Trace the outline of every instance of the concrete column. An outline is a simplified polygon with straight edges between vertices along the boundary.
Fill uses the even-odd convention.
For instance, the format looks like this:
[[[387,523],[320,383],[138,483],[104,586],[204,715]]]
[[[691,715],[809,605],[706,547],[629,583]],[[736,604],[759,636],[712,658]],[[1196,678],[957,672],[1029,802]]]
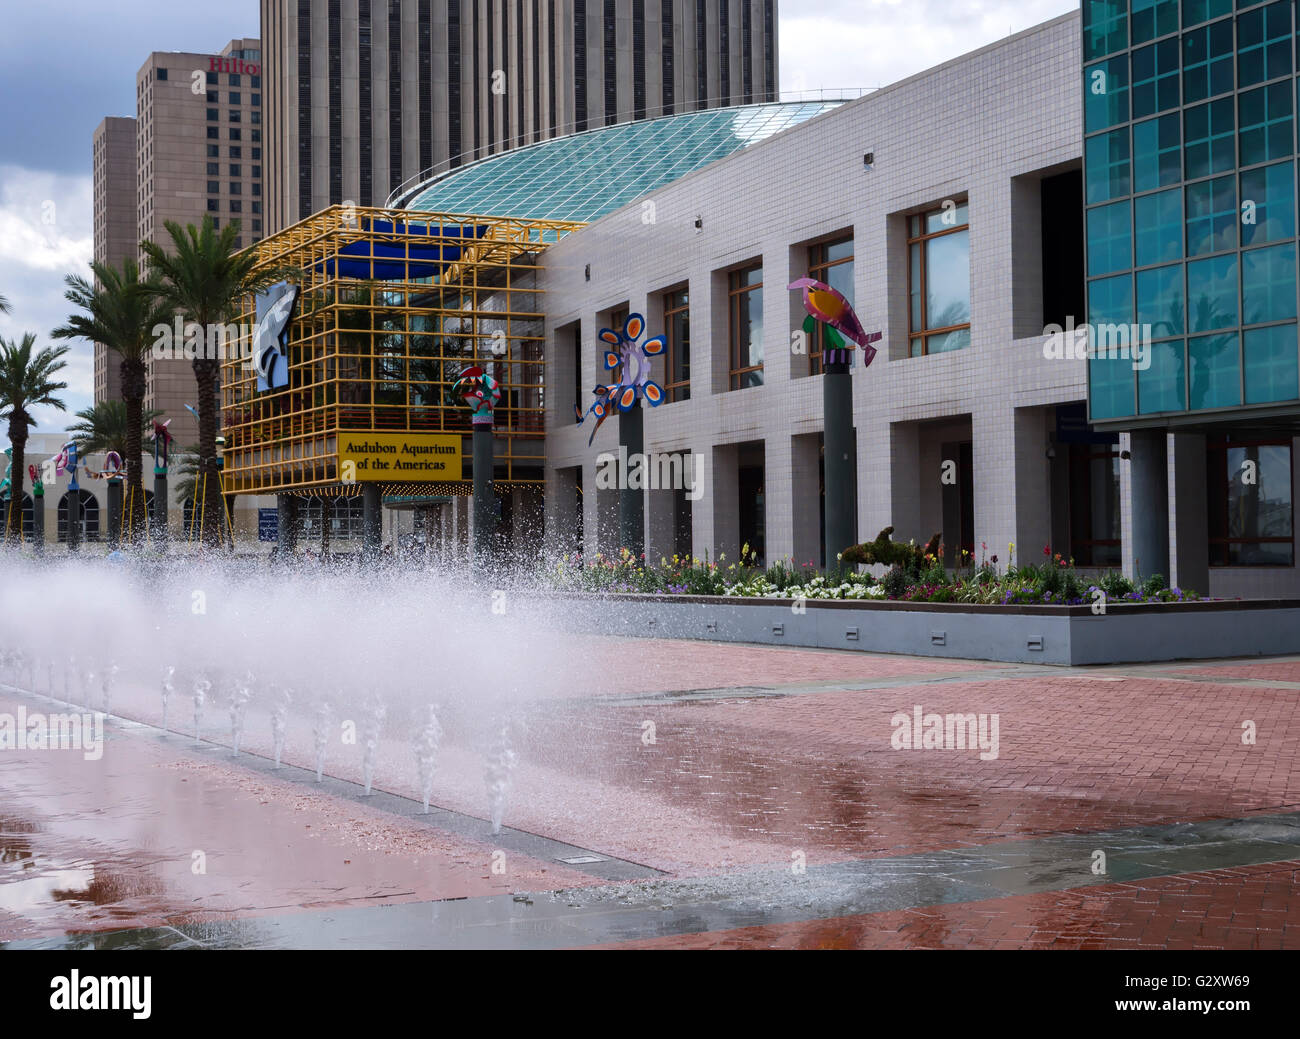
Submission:
[[[922,542],[931,535],[921,530],[921,501],[920,490],[921,472],[920,429],[917,423],[899,422],[891,425],[889,433],[890,451],[889,509],[876,513],[876,521],[866,526],[865,540],[872,541],[885,526],[895,527],[893,539],[905,541],[912,537]]]
[[[1172,446],[1169,459],[1169,475],[1172,491],[1169,503],[1171,535],[1171,572],[1169,579],[1171,585],[1195,591],[1202,595],[1209,595],[1208,504],[1205,437],[1201,434],[1179,433],[1171,436]]]
[[[372,562],[379,557],[382,538],[382,509],[379,484],[367,482],[362,486],[363,512],[362,560]]]
[[[675,514],[676,491],[670,486],[648,490],[646,496],[647,562],[656,566],[661,558],[670,558],[674,554]],[[687,469],[690,457],[688,453],[682,455],[683,474],[685,479],[690,479]]]
[[[287,556],[296,552],[298,533],[298,499],[296,495],[286,493],[276,494],[277,506],[277,547],[279,556]]]
[[[1032,415],[1022,417],[1008,407],[1006,401],[992,401],[995,406],[971,414],[972,468],[974,515],[973,534],[974,550],[978,558],[981,543],[988,543],[990,555],[999,555],[999,570],[1011,564],[1038,564],[1044,560],[1041,550],[1050,538],[1050,524],[1035,517],[1033,501],[1027,501],[1024,518],[1027,540],[1020,535],[1018,504],[1021,485],[1030,497],[1039,496],[1038,508],[1046,511],[1049,475],[1045,436],[1038,432]],[[1014,553],[1008,553],[1008,543],[1015,543]],[[1028,438],[1024,446],[1020,438],[1022,434]],[[1023,450],[1027,456],[1022,460],[1018,457]]]
[[[767,437],[764,442],[766,500],[765,501],[766,553],[769,564],[794,559],[794,534],[796,502],[794,496],[792,473],[793,440],[787,432]]]
[[[700,496],[693,504],[691,517],[692,525],[692,556],[703,561],[706,549],[712,552],[715,503],[715,451],[705,451],[695,456],[694,471],[695,486]]]
[[[1130,432],[1131,521],[1133,566],[1129,576],[1136,580],[1159,574],[1168,576],[1170,571],[1168,469],[1167,434],[1162,430],[1143,430]]]
[[[1024,549],[1017,554],[1028,562],[1030,552],[1041,552],[1042,546],[1051,544],[1053,552],[1067,555],[1067,543],[1053,541],[1051,506],[1052,484],[1051,460],[1046,456],[1049,445],[1047,414],[1044,408],[1017,408],[1014,413],[1014,429],[1013,454],[1015,469],[1014,502],[1016,544]],[[980,541],[976,540],[976,554],[978,558]],[[976,465],[977,485],[980,471]]]
[[[789,438],[790,462],[789,492],[791,499],[791,556],[795,569],[811,564],[814,568],[820,566],[821,528],[821,496],[820,478],[821,444],[818,434],[805,434]],[[768,451],[772,450],[774,439],[768,439]],[[769,484],[772,479],[772,472],[769,468]],[[775,497],[770,491],[769,498]]]
[[[577,489],[579,469],[575,468],[550,469],[545,491],[546,500],[545,552],[550,557],[582,550],[583,546],[577,543],[576,536],[579,524]]]
[[[737,445],[720,445],[713,448],[713,472],[712,487],[713,491],[712,528],[709,539],[706,544],[711,546],[711,558],[715,563],[724,554],[728,562],[737,561],[740,554],[739,515],[738,450]]]

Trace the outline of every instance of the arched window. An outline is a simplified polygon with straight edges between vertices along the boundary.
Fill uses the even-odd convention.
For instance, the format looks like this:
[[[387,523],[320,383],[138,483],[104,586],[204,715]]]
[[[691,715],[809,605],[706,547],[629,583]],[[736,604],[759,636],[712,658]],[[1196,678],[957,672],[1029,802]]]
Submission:
[[[81,506],[81,542],[98,542],[100,535],[100,506],[94,494],[84,488],[79,491]],[[68,538],[68,513],[71,491],[67,491],[60,499],[57,509],[57,539],[59,543],[66,543]]]

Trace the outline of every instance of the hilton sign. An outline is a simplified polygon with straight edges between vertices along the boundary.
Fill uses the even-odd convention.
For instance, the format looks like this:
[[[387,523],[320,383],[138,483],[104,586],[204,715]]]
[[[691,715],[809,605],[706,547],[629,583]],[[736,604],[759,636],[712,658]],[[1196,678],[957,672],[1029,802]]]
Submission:
[[[259,75],[261,66],[256,63],[247,63],[242,59],[214,56],[210,57],[209,72]]]

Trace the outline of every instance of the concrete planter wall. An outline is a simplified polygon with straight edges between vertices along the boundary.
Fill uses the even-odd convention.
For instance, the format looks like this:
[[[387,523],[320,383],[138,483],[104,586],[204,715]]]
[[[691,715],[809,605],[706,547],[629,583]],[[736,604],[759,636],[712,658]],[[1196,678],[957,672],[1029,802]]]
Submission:
[[[1094,615],[1090,607],[1019,606],[1015,607],[883,602],[807,601],[805,612],[795,613],[789,600],[640,595],[558,596],[567,603],[566,624],[583,631],[607,634],[838,649],[1023,663],[1085,665],[1300,653],[1300,600],[1244,600],[1171,604],[1109,604],[1105,616]]]

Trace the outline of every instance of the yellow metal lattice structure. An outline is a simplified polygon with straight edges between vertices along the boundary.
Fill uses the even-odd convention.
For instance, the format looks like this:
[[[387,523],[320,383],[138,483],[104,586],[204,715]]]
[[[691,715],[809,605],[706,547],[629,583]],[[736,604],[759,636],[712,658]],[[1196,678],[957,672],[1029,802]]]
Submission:
[[[462,455],[470,455],[470,412],[450,392],[462,369],[477,364],[499,380],[503,396],[495,413],[497,481],[535,485],[543,481],[544,394],[543,321],[539,283],[540,256],[549,245],[583,224],[344,206],[333,206],[253,246],[260,267],[288,267],[301,290],[287,334],[287,388],[259,391],[251,354],[251,331],[257,323],[253,296],[235,320],[245,333],[222,367],[223,482],[227,493],[256,494],[295,490],[329,493],[339,486],[339,433],[423,433],[462,434]],[[444,494],[464,493],[468,488],[451,482],[424,486]]]

